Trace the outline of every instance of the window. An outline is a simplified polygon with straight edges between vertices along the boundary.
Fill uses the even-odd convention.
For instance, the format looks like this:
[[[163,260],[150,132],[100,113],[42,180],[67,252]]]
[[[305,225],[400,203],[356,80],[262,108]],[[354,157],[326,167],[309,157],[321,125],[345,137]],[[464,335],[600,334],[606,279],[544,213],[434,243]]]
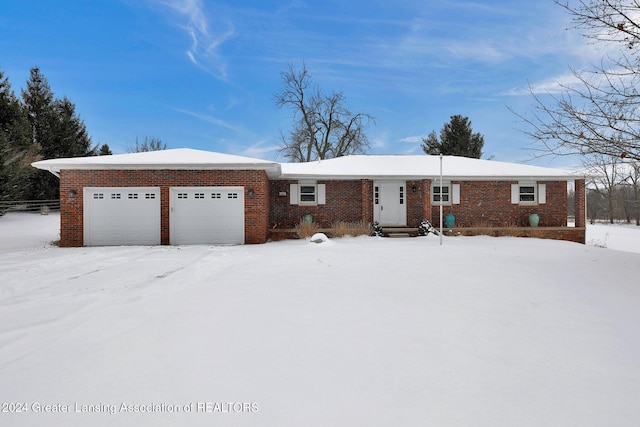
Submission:
[[[154,199],[156,198],[156,194],[154,193],[145,193],[145,199]]]
[[[450,188],[448,184],[444,185],[443,183],[442,188],[438,185],[433,187],[432,196],[433,194],[432,201],[439,204],[441,199],[444,205],[450,202]]]
[[[138,193],[128,193],[128,199],[138,199]]]
[[[300,185],[299,189],[300,201],[302,203],[314,203],[316,200],[316,189],[315,185]]]
[[[519,201],[522,202],[535,202],[535,186],[519,186]]]
[[[399,204],[402,205],[404,204],[404,186],[400,186],[400,193]]]
[[[195,199],[204,199],[205,197],[204,198],[204,193],[195,193],[194,196]]]
[[[326,188],[325,184],[317,184],[316,181],[301,181],[298,183],[294,183],[290,184],[290,205],[324,205],[326,197]]]
[[[539,183],[531,181],[522,181],[511,185],[511,204],[517,204],[526,205],[545,204],[546,202],[546,183]]]
[[[237,199],[238,197],[238,193],[228,193],[227,198],[230,199]]]
[[[121,194],[119,193],[111,193],[110,196],[111,199],[121,199]]]
[[[433,181],[431,189],[431,199],[433,205],[439,205],[441,200],[443,205],[457,205],[461,203],[461,196],[460,183],[455,183],[443,181],[441,187],[439,179]]]
[[[186,199],[188,198],[188,194],[186,193],[178,193],[177,198],[180,199]]]
[[[93,199],[104,199],[104,194],[102,193],[97,193],[93,194]]]
[[[376,186],[374,188],[374,202],[377,206],[379,203],[379,188],[380,187]]]
[[[220,199],[221,197],[221,193],[211,193],[211,198],[214,199]]]

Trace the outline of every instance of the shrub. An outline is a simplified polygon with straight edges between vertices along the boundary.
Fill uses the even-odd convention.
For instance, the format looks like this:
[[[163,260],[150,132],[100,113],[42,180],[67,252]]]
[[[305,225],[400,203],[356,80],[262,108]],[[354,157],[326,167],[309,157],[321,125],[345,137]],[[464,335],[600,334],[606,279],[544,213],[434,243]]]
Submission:
[[[352,236],[354,237],[363,235],[367,235],[367,236],[371,234],[371,225],[367,222],[363,220],[352,222],[336,221],[332,226],[333,237],[337,237]]]
[[[301,220],[299,224],[294,228],[297,236],[302,239],[307,238],[312,236],[318,232],[319,228],[318,224],[314,222],[310,223]]]

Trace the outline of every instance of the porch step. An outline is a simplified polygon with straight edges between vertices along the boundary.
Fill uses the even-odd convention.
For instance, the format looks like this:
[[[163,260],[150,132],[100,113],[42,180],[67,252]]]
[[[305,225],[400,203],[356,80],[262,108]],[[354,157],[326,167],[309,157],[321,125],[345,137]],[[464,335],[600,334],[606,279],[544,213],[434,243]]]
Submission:
[[[413,237],[417,236],[418,229],[413,227],[382,227],[382,231],[385,236],[393,238],[400,238]]]
[[[401,233],[395,232],[397,233],[387,233],[387,236],[390,238],[407,238],[412,236],[408,233]]]
[[[390,233],[388,234],[395,233],[417,233],[418,229],[419,228],[411,227],[384,227],[383,225],[382,230],[386,233]]]

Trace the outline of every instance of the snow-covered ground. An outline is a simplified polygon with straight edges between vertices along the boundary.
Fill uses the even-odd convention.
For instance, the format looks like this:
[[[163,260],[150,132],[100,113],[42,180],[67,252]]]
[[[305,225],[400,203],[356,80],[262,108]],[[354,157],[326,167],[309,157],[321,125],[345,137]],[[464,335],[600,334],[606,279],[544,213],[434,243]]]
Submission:
[[[625,251],[640,253],[640,227],[629,224],[588,224],[587,229],[586,240],[588,245],[596,246]]]
[[[439,247],[438,238],[392,239],[366,237],[337,239],[318,244],[300,240],[245,246],[58,248],[47,243],[58,238],[58,215],[7,214],[0,223],[0,426],[417,426],[640,426],[640,227],[589,227],[590,245],[524,238],[450,237]]]

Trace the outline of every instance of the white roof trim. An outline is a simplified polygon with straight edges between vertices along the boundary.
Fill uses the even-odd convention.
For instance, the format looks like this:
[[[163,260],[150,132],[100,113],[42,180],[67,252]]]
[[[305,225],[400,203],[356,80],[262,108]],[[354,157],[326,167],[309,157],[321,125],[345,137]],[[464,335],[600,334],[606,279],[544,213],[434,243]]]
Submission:
[[[265,170],[270,178],[275,178],[281,175],[281,168],[279,163],[264,160],[213,152],[183,148],[139,153],[120,154],[116,155],[53,159],[40,161],[32,163],[33,167],[49,171],[57,175],[62,169],[73,170],[138,170],[142,169],[155,170]]]
[[[45,160],[32,163],[34,167],[49,171],[58,176],[62,169],[81,170],[133,170],[137,169],[160,170],[264,170],[270,179],[355,180],[360,179],[388,179],[409,180],[432,179],[439,177],[440,165],[440,157],[425,155],[356,155],[305,163],[282,163],[207,151],[188,149],[183,148],[140,153]],[[454,156],[443,156],[443,176],[450,180],[468,181],[477,180],[555,180],[570,181],[585,177],[582,173],[543,167]]]

